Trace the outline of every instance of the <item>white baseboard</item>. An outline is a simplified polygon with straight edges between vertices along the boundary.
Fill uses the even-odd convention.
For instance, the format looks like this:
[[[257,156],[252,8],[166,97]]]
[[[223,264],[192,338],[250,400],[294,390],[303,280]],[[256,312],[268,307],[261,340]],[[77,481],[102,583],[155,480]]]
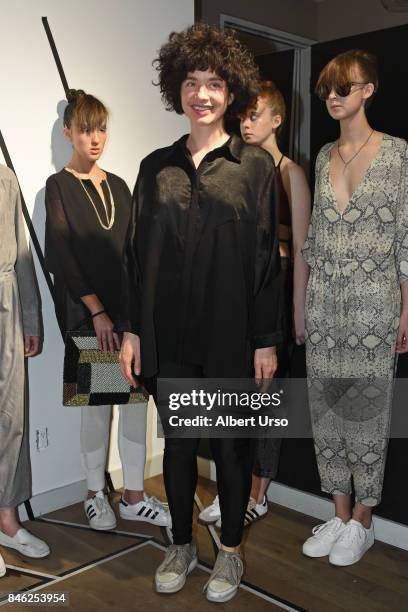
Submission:
[[[85,499],[87,488],[85,479],[35,495],[30,500],[31,506],[35,517],[43,515],[79,502]],[[160,453],[151,457],[146,461],[145,472],[145,478],[149,478],[162,473],[162,461],[163,455]],[[110,473],[113,484],[116,490],[123,487],[123,474],[121,468],[117,468]],[[22,521],[28,520],[28,518],[24,505],[19,505],[19,516]]]
[[[66,507],[84,500],[87,492],[87,488],[85,479],[48,491],[44,492],[34,496],[30,499],[31,506],[35,517]],[[19,516],[22,521],[28,520],[28,518],[24,505],[19,505]]]
[[[212,481],[216,481],[216,470],[214,461],[202,457],[198,457],[198,474]]]
[[[292,488],[276,482],[271,482],[267,491],[267,497],[269,501],[318,519],[325,521],[333,517],[334,513],[334,506],[333,502],[324,498]],[[375,534],[377,540],[408,551],[408,526],[397,523],[396,522],[373,515]],[[216,480],[216,472],[214,462],[206,459],[202,459],[199,463],[199,473],[212,480]]]
[[[271,482],[268,488],[267,494],[268,500],[278,504],[324,521],[328,520],[334,516],[334,503],[330,500],[286,486],[276,482]],[[376,539],[383,542],[408,551],[408,526],[400,524],[390,520],[379,517],[374,514],[373,519]]]
[[[146,461],[145,472],[145,477],[146,479],[163,473],[163,452],[161,452],[152,456]]]
[[[298,490],[276,482],[271,482],[267,492],[268,500],[272,502],[324,521],[330,519],[333,515],[333,502],[315,495]],[[68,506],[83,500],[86,494],[86,483],[84,479],[59,488],[36,495],[31,500],[31,505],[35,516],[39,516]],[[383,542],[408,551],[408,526],[397,523],[374,515],[374,525],[376,539]],[[216,480],[216,471],[214,461],[202,458],[198,458],[198,470],[199,474],[214,481]],[[150,458],[146,464],[145,474],[146,478],[162,473],[162,455],[161,453]],[[121,468],[110,473],[115,488],[121,488],[123,484],[123,477]],[[23,504],[19,509],[21,520],[27,520],[27,515]]]

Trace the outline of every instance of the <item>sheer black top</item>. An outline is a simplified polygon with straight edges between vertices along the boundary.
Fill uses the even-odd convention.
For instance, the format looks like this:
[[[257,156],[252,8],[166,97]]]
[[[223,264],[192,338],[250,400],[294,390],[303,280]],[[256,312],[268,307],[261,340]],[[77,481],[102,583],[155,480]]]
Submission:
[[[142,161],[133,197],[133,210],[123,268],[123,309],[118,331],[128,330],[140,335],[142,376],[152,376],[157,373],[160,363],[168,361],[201,365],[206,376],[250,376],[254,348],[274,346],[281,338],[278,317],[278,293],[279,253],[277,235],[278,222],[275,171],[272,157],[260,148],[243,143],[237,136],[232,136],[224,145],[208,152],[196,170],[186,143],[187,135],[170,146],[155,151]]]
[[[57,318],[62,331],[73,329],[89,314],[80,298],[85,295],[96,294],[101,301],[111,319],[115,319],[119,311],[121,261],[126,233],[130,217],[131,195],[126,183],[119,177],[110,173],[106,173],[115,206],[115,220],[111,230],[103,229],[93,207],[78,178],[68,171],[64,169],[48,178],[45,192],[46,216],[45,257],[47,269],[54,275]],[[102,200],[90,179],[81,181],[95,205],[104,225],[108,225],[107,215]],[[101,181],[109,219],[112,211],[112,204],[106,181]]]

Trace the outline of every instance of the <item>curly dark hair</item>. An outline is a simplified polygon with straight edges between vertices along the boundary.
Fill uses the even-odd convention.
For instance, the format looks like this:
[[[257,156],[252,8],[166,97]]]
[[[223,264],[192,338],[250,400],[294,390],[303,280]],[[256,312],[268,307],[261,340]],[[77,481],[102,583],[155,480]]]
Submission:
[[[188,73],[197,70],[205,71],[209,69],[226,81],[229,93],[233,93],[234,99],[226,112],[231,116],[239,115],[256,97],[256,83],[259,78],[259,73],[251,52],[241,44],[232,31],[225,31],[213,26],[202,23],[198,23],[180,32],[172,32],[167,42],[160,48],[158,57],[152,62],[158,72],[158,82],[154,84],[160,86],[163,101],[167,110],[173,110],[179,114],[183,114],[181,103],[180,88]]]

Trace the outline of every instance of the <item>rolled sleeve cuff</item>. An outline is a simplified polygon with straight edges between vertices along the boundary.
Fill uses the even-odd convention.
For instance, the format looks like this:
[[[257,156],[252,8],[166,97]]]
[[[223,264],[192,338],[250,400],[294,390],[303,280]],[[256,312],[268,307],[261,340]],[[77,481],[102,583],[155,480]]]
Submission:
[[[95,291],[92,287],[84,285],[80,287],[75,287],[75,289],[69,289],[69,292],[73,300],[78,303],[80,302],[82,298],[88,295],[95,295]]]
[[[283,341],[283,335],[280,330],[266,334],[258,335],[253,336],[253,344],[255,349],[264,348],[280,345]]]
[[[116,320],[114,326],[114,331],[117,333],[123,333],[127,332],[140,336],[140,326],[138,323],[130,321],[131,320]]]

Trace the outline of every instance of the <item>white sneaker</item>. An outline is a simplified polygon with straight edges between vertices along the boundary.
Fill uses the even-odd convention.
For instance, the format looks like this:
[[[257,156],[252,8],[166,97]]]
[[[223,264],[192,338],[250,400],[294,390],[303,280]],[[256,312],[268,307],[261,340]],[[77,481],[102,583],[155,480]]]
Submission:
[[[95,496],[90,499],[84,501],[84,505],[85,513],[88,519],[91,528],[97,530],[110,530],[115,528],[117,524],[116,517],[109,503],[108,498],[102,491],[98,491]]]
[[[350,519],[340,536],[336,541],[330,553],[329,562],[334,565],[341,566],[346,566],[358,562],[369,548],[373,545],[375,540],[374,533],[373,523],[371,523],[370,528],[366,529],[360,522],[353,519]]]
[[[254,498],[250,497],[245,515],[244,524],[244,528],[264,517],[268,511],[268,504],[265,494],[261,503],[256,503],[256,500]]]
[[[0,578],[4,576],[6,573],[6,566],[3,558],[0,553]]]
[[[307,539],[303,545],[303,554],[304,554],[310,557],[320,557],[329,555],[334,544],[344,531],[346,529],[346,525],[339,517],[335,517],[328,522],[315,526],[312,531],[313,535]]]
[[[212,504],[202,510],[199,515],[199,520],[207,524],[211,524],[216,522],[221,516],[218,494],[213,500]]]
[[[244,528],[249,526],[253,523],[259,520],[265,516],[268,511],[268,504],[265,494],[262,502],[258,504],[254,498],[250,497],[245,515],[244,522]],[[216,528],[221,528],[222,522],[220,517],[215,524]]]
[[[149,497],[144,493],[144,500],[135,504],[130,504],[124,500],[123,496],[121,497],[119,505],[119,512],[122,519],[129,520],[142,521],[151,523],[161,527],[171,527],[171,516],[167,504],[164,504],[155,497]]]
[[[20,528],[13,537],[9,536],[0,531],[0,545],[14,549],[26,556],[33,558],[42,558],[47,556],[50,554],[50,550],[48,546],[44,541],[30,533],[29,531],[24,528]],[[0,568],[0,575],[1,573],[1,566]]]

